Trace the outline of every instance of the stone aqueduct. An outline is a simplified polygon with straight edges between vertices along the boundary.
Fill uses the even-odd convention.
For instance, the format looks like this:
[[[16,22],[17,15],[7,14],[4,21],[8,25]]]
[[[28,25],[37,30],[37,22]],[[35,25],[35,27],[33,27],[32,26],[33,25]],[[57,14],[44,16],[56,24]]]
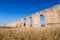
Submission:
[[[16,27],[24,27],[24,19],[26,19],[26,27],[30,26],[30,18],[32,18],[32,26],[35,26],[33,27],[37,26],[41,26],[40,19],[40,15],[44,15],[45,17],[45,25],[54,24],[59,24],[60,22],[60,4],[54,6],[41,11],[31,15],[17,20],[14,22],[7,24],[7,26],[9,26],[13,27],[11,26]]]

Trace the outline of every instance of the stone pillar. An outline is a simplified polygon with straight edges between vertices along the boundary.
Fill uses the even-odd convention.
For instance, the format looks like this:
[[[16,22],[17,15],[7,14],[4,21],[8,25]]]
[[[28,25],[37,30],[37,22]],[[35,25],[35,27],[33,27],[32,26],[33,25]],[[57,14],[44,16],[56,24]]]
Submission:
[[[53,10],[52,11],[52,7],[51,9],[47,9],[46,12],[45,17],[46,15],[46,24],[51,24],[55,22],[55,14]]]
[[[21,21],[22,20],[18,19],[17,27],[21,27]]]
[[[60,5],[57,5],[54,9],[55,17],[56,23],[60,23]]]
[[[22,18],[21,21],[21,27],[24,27],[24,18]]]
[[[33,23],[33,25],[31,26],[35,27],[40,26],[40,15],[38,13],[34,15],[32,15]]]
[[[30,17],[28,17],[30,16],[26,17],[26,27],[30,27]]]
[[[55,16],[55,26],[60,27],[60,5],[58,6],[59,5],[55,6],[54,10]]]

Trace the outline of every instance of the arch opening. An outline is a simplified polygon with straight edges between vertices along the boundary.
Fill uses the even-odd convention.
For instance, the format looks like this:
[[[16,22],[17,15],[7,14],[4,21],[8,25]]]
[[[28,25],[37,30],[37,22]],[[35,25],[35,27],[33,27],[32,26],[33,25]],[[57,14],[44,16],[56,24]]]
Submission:
[[[41,25],[45,25],[45,16],[44,15],[40,15],[40,21]]]
[[[26,18],[24,18],[24,28],[26,25]]]
[[[32,26],[32,17],[30,17],[30,26]]]

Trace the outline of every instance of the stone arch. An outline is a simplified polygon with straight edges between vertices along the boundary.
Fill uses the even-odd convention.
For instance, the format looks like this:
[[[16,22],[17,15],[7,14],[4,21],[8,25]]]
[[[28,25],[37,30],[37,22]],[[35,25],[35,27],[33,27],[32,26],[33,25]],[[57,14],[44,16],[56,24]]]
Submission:
[[[42,13],[40,16],[40,23],[41,25],[45,25],[45,17]]]
[[[44,10],[39,12],[39,18],[40,20],[39,19],[40,23],[41,26],[41,18],[40,17],[43,16],[44,21],[43,19],[44,22],[44,25],[46,25],[46,24],[47,17],[46,19],[47,15],[46,11],[47,13],[46,9]]]
[[[26,25],[26,18],[24,18],[24,28]]]
[[[33,20],[31,16],[30,18],[30,26],[32,26],[33,22]]]

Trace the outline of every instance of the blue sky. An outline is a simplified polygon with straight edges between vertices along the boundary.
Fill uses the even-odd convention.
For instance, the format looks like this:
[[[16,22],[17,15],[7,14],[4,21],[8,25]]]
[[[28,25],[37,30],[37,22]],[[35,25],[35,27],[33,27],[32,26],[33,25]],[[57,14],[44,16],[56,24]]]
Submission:
[[[20,18],[22,18],[29,15],[34,14],[34,13],[45,9],[55,5],[58,4],[60,4],[60,0],[0,0],[0,24],[3,24],[11,22],[16,20]]]

